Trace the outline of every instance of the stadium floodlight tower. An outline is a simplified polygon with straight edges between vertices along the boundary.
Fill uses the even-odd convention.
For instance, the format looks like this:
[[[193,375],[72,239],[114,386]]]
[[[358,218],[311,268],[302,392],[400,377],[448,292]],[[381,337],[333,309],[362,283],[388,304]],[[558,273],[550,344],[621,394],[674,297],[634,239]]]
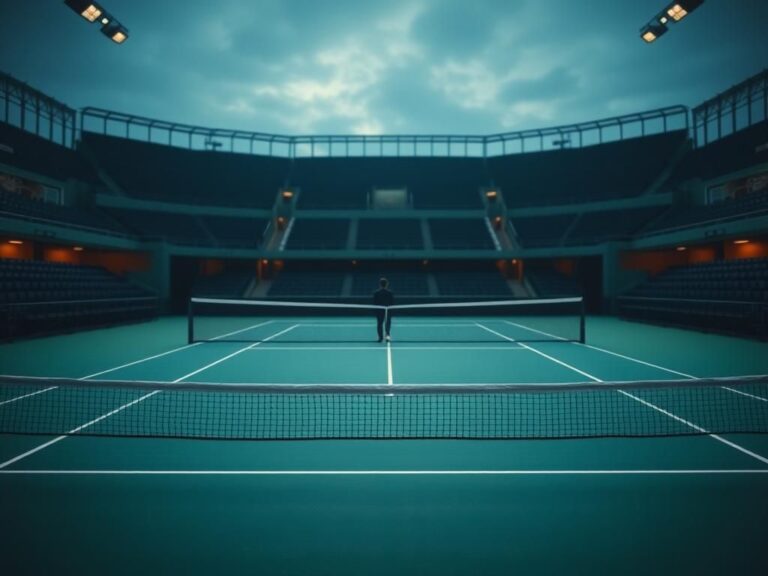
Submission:
[[[93,23],[98,21],[101,25],[101,32],[106,36],[116,43],[121,44],[128,38],[128,30],[110,14],[106,12],[100,4],[86,0],[65,0],[65,4],[87,21]]]
[[[670,3],[647,24],[640,29],[641,38],[647,43],[652,43],[667,32],[669,23],[676,23],[682,20],[689,14],[702,4],[705,0],[678,0],[680,1]]]

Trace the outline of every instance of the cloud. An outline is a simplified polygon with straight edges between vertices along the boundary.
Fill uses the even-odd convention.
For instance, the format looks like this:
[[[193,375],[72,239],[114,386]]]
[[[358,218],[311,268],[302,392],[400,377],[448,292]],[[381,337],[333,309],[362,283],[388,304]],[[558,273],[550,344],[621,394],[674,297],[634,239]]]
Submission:
[[[725,3],[707,3],[658,42],[648,47],[638,39],[638,29],[657,8],[635,0],[552,1],[518,0],[289,0],[187,0],[183,3],[143,0],[115,3],[113,10],[132,32],[125,46],[113,45],[59,2],[41,12],[42,0],[20,3],[0,19],[0,48],[4,70],[74,107],[95,106],[183,123],[266,132],[296,134],[455,133],[480,134],[579,122],[674,104],[695,105],[764,68],[768,58],[764,32],[768,24],[768,3],[760,0],[741,0],[738,15]]]

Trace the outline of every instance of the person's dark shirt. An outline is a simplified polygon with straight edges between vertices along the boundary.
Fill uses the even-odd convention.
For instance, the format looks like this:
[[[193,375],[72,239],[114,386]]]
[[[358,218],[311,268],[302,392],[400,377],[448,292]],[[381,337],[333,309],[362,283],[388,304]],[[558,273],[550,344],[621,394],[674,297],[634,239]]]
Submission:
[[[373,299],[374,304],[380,306],[391,306],[394,301],[394,296],[392,292],[386,288],[380,288],[374,292]]]

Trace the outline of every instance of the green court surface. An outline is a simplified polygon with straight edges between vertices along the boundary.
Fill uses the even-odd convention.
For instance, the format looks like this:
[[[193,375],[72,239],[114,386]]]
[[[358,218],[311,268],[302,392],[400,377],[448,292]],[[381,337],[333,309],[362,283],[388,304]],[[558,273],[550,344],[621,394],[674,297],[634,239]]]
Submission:
[[[768,498],[768,435],[729,434],[656,438],[561,440],[332,440],[273,442],[0,435],[0,555],[6,574],[403,574],[768,574]],[[768,344],[602,318],[589,318],[586,345],[574,342],[517,343],[514,332],[473,343],[477,334],[442,339],[447,331],[478,330],[464,319],[423,342],[399,340],[396,324],[391,345],[374,343],[375,328],[370,325],[370,342],[359,336],[363,328],[326,319],[287,326],[278,322],[262,327],[261,343],[225,341],[186,345],[186,328],[182,318],[164,318],[154,322],[0,345],[0,374],[127,380],[309,384],[467,384],[658,380],[768,374]],[[637,401],[637,413],[651,409]],[[767,402],[755,397],[738,401]]]

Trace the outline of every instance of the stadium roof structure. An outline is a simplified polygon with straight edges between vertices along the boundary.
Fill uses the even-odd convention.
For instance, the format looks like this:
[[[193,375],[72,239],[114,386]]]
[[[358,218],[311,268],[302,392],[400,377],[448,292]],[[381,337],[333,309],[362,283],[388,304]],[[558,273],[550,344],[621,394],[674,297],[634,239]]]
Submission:
[[[568,147],[581,147],[628,138],[689,128],[689,112],[687,107],[680,105],[581,123],[547,128],[483,135],[302,135],[293,136],[204,127],[172,122],[90,107],[83,108],[80,115],[80,130],[192,149],[224,148],[230,152],[289,157],[408,156],[435,156],[480,157],[558,149]],[[228,141],[228,146],[224,147],[222,141]]]

